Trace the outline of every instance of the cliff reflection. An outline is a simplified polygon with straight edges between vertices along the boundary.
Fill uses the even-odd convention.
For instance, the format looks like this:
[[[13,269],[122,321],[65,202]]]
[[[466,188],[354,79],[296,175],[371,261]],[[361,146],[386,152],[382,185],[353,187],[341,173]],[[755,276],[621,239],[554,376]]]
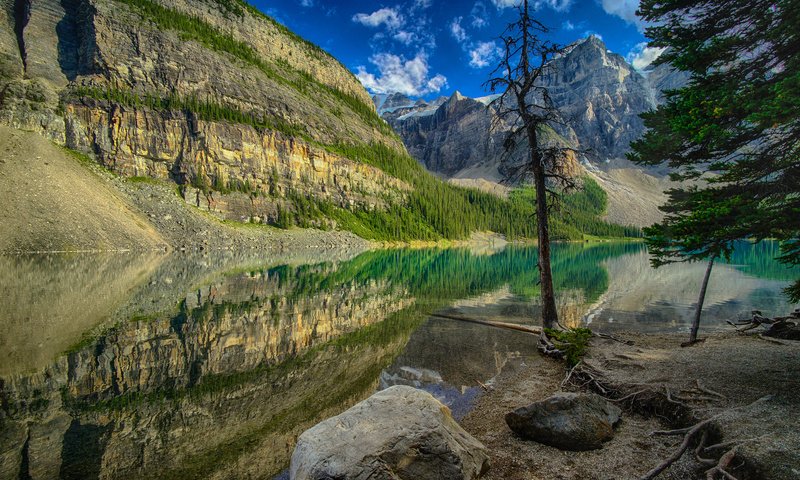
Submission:
[[[354,258],[317,263],[304,260],[291,264],[229,253],[201,256],[166,256],[42,260],[0,258],[4,281],[13,286],[11,301],[0,307],[4,328],[0,343],[12,347],[0,370],[0,478],[268,478],[285,468],[297,435],[321,419],[339,413],[383,385],[409,383],[434,391],[459,413],[478,393],[478,382],[487,383],[510,362],[532,353],[530,338],[521,334],[430,320],[426,314],[446,307],[471,316],[529,323],[539,314],[535,248],[509,247],[493,254],[478,255],[459,249],[369,251]],[[562,317],[568,326],[608,320],[608,311],[620,319],[627,303],[656,300],[663,285],[658,274],[680,280],[680,271],[653,274],[641,244],[559,244],[554,250],[553,268]],[[783,275],[772,267],[741,259],[748,267],[727,267],[759,289],[779,290],[780,281],[755,277]],[[29,289],[15,278],[49,278]],[[28,327],[27,317],[45,319]]]

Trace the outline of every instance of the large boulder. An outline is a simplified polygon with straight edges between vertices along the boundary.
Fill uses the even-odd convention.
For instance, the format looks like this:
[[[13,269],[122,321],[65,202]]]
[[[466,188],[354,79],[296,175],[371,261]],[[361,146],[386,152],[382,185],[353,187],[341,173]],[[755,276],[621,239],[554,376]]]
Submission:
[[[322,422],[303,433],[299,439],[291,460],[290,478],[295,480],[350,479],[432,479],[471,479],[481,477],[489,468],[487,449],[458,425],[452,417],[448,408],[426,392],[406,386],[395,386],[377,393],[341,414]]]
[[[601,397],[593,394],[559,393],[544,400],[516,410],[507,414],[505,418],[508,425],[513,431],[522,437],[565,450],[589,450],[601,448],[603,442],[610,440],[614,434],[613,427],[620,420],[621,410]]]

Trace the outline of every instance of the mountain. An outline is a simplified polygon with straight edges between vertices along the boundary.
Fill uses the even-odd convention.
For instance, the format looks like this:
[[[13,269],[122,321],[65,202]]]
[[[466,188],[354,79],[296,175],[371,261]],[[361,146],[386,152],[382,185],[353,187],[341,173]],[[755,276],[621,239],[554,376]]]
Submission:
[[[657,207],[662,197],[648,192],[666,184],[664,179],[655,172],[633,168],[624,158],[630,143],[643,133],[644,125],[638,114],[654,108],[663,98],[661,91],[683,85],[687,77],[665,65],[654,67],[642,73],[638,72],[619,55],[610,52],[598,37],[591,36],[569,46],[563,56],[554,60],[554,73],[544,83],[561,113],[565,126],[558,128],[559,141],[565,142],[581,150],[581,164],[600,182],[613,198],[611,210],[623,209],[626,202],[642,199],[647,205],[633,216],[617,211],[609,211],[610,218],[619,222],[643,225],[658,219]],[[447,100],[427,103],[405,98],[405,105],[382,111],[382,116],[400,135],[410,154],[429,169],[461,183],[472,185],[491,184],[508,178],[509,166],[524,161],[524,148],[507,154],[502,146],[507,130],[501,128],[490,129],[495,117],[489,105],[496,96],[471,99],[456,92]],[[611,171],[619,168],[637,170],[621,172]]]
[[[371,98],[353,74],[322,49],[302,39],[243,0],[3,0],[0,17],[0,123],[46,137],[57,144],[90,156],[114,175],[147,185],[153,180],[166,188],[131,197],[132,215],[158,220],[157,231],[166,239],[165,229],[193,238],[206,230],[207,214],[197,229],[168,223],[179,217],[165,207],[151,211],[141,208],[142,197],[177,191],[186,208],[205,211],[220,220],[345,230],[371,240],[465,238],[479,229],[528,236],[533,233],[526,204],[510,205],[508,201],[449,186],[428,173],[410,156],[397,135],[378,114]],[[427,106],[395,94],[381,99],[382,111]],[[43,175],[40,192],[61,191],[57,175]],[[24,205],[25,189],[12,189],[12,196],[3,200],[13,205]],[[32,238],[38,231],[21,222],[22,238]],[[19,218],[41,218],[36,210],[20,212]],[[63,248],[107,248],[98,244],[80,244]],[[55,206],[65,201],[64,195],[47,201]],[[172,204],[175,198],[160,198],[156,204]],[[19,179],[8,177],[7,185],[17,185]],[[0,244],[0,250],[25,248]],[[175,239],[173,246],[187,244]]]
[[[274,219],[282,204],[291,209],[290,197],[298,192],[340,207],[369,209],[384,206],[401,198],[408,185],[378,168],[336,153],[330,146],[346,143],[383,144],[393,151],[404,153],[402,145],[374,111],[370,98],[356,78],[335,59],[240,0],[35,0],[4,1],[0,20],[0,121],[17,128],[39,132],[62,146],[92,154],[102,164],[123,177],[149,177],[177,183],[187,202],[198,203],[222,218],[231,220]],[[264,194],[269,192],[286,201],[276,202]]]

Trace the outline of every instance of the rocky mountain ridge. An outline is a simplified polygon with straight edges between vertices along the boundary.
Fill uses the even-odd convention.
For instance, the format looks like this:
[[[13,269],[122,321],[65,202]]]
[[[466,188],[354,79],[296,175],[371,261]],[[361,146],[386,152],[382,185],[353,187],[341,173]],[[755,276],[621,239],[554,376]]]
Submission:
[[[556,129],[561,136],[582,151],[587,160],[599,165],[609,160],[623,158],[631,141],[639,137],[645,128],[638,114],[656,107],[664,90],[678,87],[686,81],[686,75],[662,65],[638,73],[621,55],[610,52],[598,37],[592,36],[572,44],[563,56],[554,60],[553,75],[547,76],[545,83],[566,124]],[[498,163],[502,153],[502,143],[505,133],[502,129],[492,133],[490,126],[494,115],[489,105],[496,95],[470,99],[457,91],[450,98],[442,97],[430,102],[421,99],[415,100],[400,94],[374,96],[373,100],[379,112],[401,136],[409,152],[429,169],[451,177],[460,171],[482,163]]]
[[[656,107],[663,98],[663,91],[680,87],[687,79],[686,75],[666,65],[651,67],[642,72],[637,71],[620,55],[610,52],[598,37],[591,36],[568,46],[564,55],[554,60],[553,73],[544,82],[561,114],[565,125],[555,127],[560,139],[553,140],[565,142],[580,150],[579,159],[585,173],[594,176],[612,196],[612,210],[621,208],[626,203],[637,204],[635,218],[616,211],[609,211],[609,217],[618,222],[646,225],[657,219],[660,189],[665,181],[657,172],[636,168],[624,159],[630,143],[644,133],[644,125],[639,115]],[[429,169],[457,182],[498,192],[497,184],[508,179],[510,167],[524,160],[524,146],[513,152],[506,152],[503,146],[507,128],[491,128],[496,115],[490,105],[497,95],[469,99],[457,91],[448,98],[444,97],[428,102],[395,94],[372,97],[377,109],[402,138],[410,154]],[[634,171],[621,174],[610,171],[619,168]],[[646,192],[656,187],[659,192]]]

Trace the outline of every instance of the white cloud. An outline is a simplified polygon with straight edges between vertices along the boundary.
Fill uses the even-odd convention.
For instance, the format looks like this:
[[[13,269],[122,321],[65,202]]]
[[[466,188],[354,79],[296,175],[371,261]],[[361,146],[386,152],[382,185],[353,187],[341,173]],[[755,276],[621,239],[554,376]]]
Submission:
[[[535,2],[534,1],[534,6],[537,10],[543,6],[547,6],[556,11],[561,12],[567,11],[571,6],[574,0],[540,0]]]
[[[474,68],[483,68],[488,66],[497,58],[502,54],[502,51],[494,41],[487,42],[478,42],[469,53],[470,57],[469,65]]]
[[[530,3],[530,5],[535,11],[543,7],[549,7],[554,10],[561,12],[569,10],[574,0],[536,0]],[[492,0],[492,2],[498,9],[502,9],[512,7],[517,7],[522,3],[521,0]]]
[[[429,8],[432,4],[432,0],[415,0],[415,2],[412,8],[413,9],[424,9],[422,10]]]
[[[499,9],[514,7],[519,5],[522,3],[521,0],[492,0],[492,3]]]
[[[479,0],[474,5],[470,13],[471,21],[472,26],[476,28],[482,28],[488,25],[488,11],[485,4]]]
[[[640,71],[646,68],[660,56],[666,49],[657,47],[648,47],[646,41],[638,44],[626,55],[626,59],[635,69]]]
[[[588,30],[583,33],[583,37],[585,38],[594,37],[598,38],[601,41],[603,41],[603,36],[600,34],[592,30]]]
[[[357,13],[352,17],[352,21],[370,27],[376,28],[383,24],[390,30],[396,30],[400,28],[404,25],[404,18],[396,9],[384,7],[370,14],[362,13]]]
[[[644,31],[646,24],[642,19],[636,16],[636,12],[639,7],[639,0],[601,0],[602,7],[606,13],[616,16],[624,20],[628,23],[635,25],[640,31]]]
[[[423,96],[431,93],[435,93],[447,87],[447,78],[440,74],[430,77],[427,56],[424,51],[420,51],[413,59],[408,60],[403,57],[389,53],[381,53],[371,56],[369,61],[378,68],[379,74],[369,73],[364,65],[358,67],[357,77],[368,90],[373,93],[385,93],[398,92],[410,96]]]
[[[572,31],[576,29],[576,27],[571,21],[567,20],[562,23],[562,29],[568,31]]]
[[[454,18],[450,25],[450,31],[453,37],[459,42],[463,42],[467,40],[468,36],[465,30],[461,25],[461,21],[464,19],[460,16],[455,18]]]
[[[300,5],[303,7],[308,8],[313,6],[314,4],[314,0],[300,0]]]

